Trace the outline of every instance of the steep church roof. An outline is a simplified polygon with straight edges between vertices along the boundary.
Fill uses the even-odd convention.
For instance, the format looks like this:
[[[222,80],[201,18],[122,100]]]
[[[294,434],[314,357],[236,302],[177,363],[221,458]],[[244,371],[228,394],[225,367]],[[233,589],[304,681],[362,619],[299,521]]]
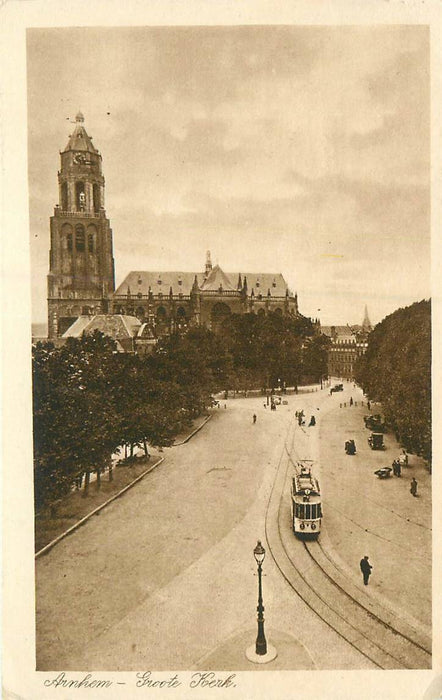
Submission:
[[[153,294],[157,296],[160,291],[166,296],[168,296],[171,286],[174,294],[181,293],[186,296],[190,295],[196,274],[199,288],[204,280],[204,273],[172,271],[163,271],[159,272],[151,271],[132,271],[126,277],[116,290],[114,294],[117,296],[127,295],[129,290],[132,296],[136,298],[137,294],[147,295],[150,289]]]
[[[287,284],[282,274],[278,273],[244,272],[231,272],[225,273],[217,264],[210,272],[206,279],[204,274],[200,272],[164,271],[159,272],[151,271],[133,271],[129,273],[115,291],[115,296],[125,296],[129,293],[135,299],[137,294],[146,295],[151,291],[155,297],[160,292],[167,296],[171,288],[174,295],[181,293],[186,296],[190,295],[194,281],[196,275],[198,286],[202,291],[218,291],[221,284],[224,291],[238,291],[238,281],[241,275],[242,283],[247,282],[248,295],[253,291],[256,298],[261,295],[266,297],[270,289],[270,296],[285,297],[287,289]]]
[[[243,279],[247,278],[247,283],[248,293],[251,294],[253,288],[255,297],[261,294],[265,297],[270,289],[270,295],[281,297],[285,296],[287,289],[287,284],[282,274],[278,273],[270,273],[242,272]],[[232,278],[235,276],[232,272]]]
[[[224,291],[237,291],[237,287],[231,282],[229,278],[222,270],[219,266],[220,265],[216,265],[210,272],[207,278],[203,283],[201,287],[201,291],[217,291],[222,289]]]
[[[64,151],[84,151],[94,153],[98,153],[98,151],[93,144],[83,125],[84,119],[83,113],[79,112],[76,116],[76,125],[72,134]]]

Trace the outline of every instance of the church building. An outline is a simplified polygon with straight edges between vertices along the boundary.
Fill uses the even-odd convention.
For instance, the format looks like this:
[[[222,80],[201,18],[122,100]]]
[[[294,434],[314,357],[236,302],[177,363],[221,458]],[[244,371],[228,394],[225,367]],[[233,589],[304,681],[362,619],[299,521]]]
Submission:
[[[58,174],[59,201],[51,218],[51,235],[50,268],[48,276],[48,334],[50,339],[69,334],[68,330],[79,317],[114,315],[136,318],[158,336],[201,324],[215,331],[225,318],[232,313],[249,313],[266,314],[272,311],[285,315],[299,316],[297,296],[290,291],[282,274],[263,272],[225,272],[217,265],[213,266],[208,252],[203,270],[193,272],[177,271],[131,271],[116,290],[115,285],[112,232],[104,207],[105,182],[102,172],[102,158],[85,129],[83,116],[80,111],[76,117],[76,125],[66,147],[61,153],[61,168]]]

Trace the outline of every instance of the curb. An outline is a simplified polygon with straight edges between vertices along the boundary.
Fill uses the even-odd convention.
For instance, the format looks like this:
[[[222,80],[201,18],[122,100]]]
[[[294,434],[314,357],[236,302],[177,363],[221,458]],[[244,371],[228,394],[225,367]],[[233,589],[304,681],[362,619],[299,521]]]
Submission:
[[[163,462],[165,458],[163,457],[141,474],[133,481],[111,497],[80,520],[69,528],[64,532],[46,545],[35,554],[35,559],[46,553],[51,549],[59,542],[81,526],[94,515],[106,507],[110,503],[119,497],[125,492],[131,488],[146,475]]]
[[[198,427],[194,430],[183,440],[179,442],[174,442],[171,447],[179,446],[186,443],[198,432],[199,432],[212,417],[212,415],[208,415],[204,420]]]

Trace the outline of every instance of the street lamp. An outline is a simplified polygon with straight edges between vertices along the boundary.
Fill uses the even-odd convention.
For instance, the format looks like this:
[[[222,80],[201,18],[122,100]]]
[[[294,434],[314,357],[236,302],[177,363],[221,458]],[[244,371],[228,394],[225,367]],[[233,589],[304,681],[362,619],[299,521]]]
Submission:
[[[254,551],[254,556],[258,566],[258,602],[257,611],[258,633],[256,641],[256,654],[261,656],[267,654],[267,644],[264,632],[264,615],[263,617],[264,608],[262,598],[262,566],[265,556],[265,550],[260,541],[258,541]]]

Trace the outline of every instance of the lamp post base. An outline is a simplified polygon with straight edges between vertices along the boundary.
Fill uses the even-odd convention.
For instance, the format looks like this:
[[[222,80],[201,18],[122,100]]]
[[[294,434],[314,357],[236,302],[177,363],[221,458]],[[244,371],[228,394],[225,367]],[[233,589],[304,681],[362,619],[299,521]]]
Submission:
[[[248,660],[254,663],[259,664],[264,664],[273,661],[277,656],[277,649],[267,642],[267,653],[263,655],[256,654],[256,643],[247,648],[245,654]]]

